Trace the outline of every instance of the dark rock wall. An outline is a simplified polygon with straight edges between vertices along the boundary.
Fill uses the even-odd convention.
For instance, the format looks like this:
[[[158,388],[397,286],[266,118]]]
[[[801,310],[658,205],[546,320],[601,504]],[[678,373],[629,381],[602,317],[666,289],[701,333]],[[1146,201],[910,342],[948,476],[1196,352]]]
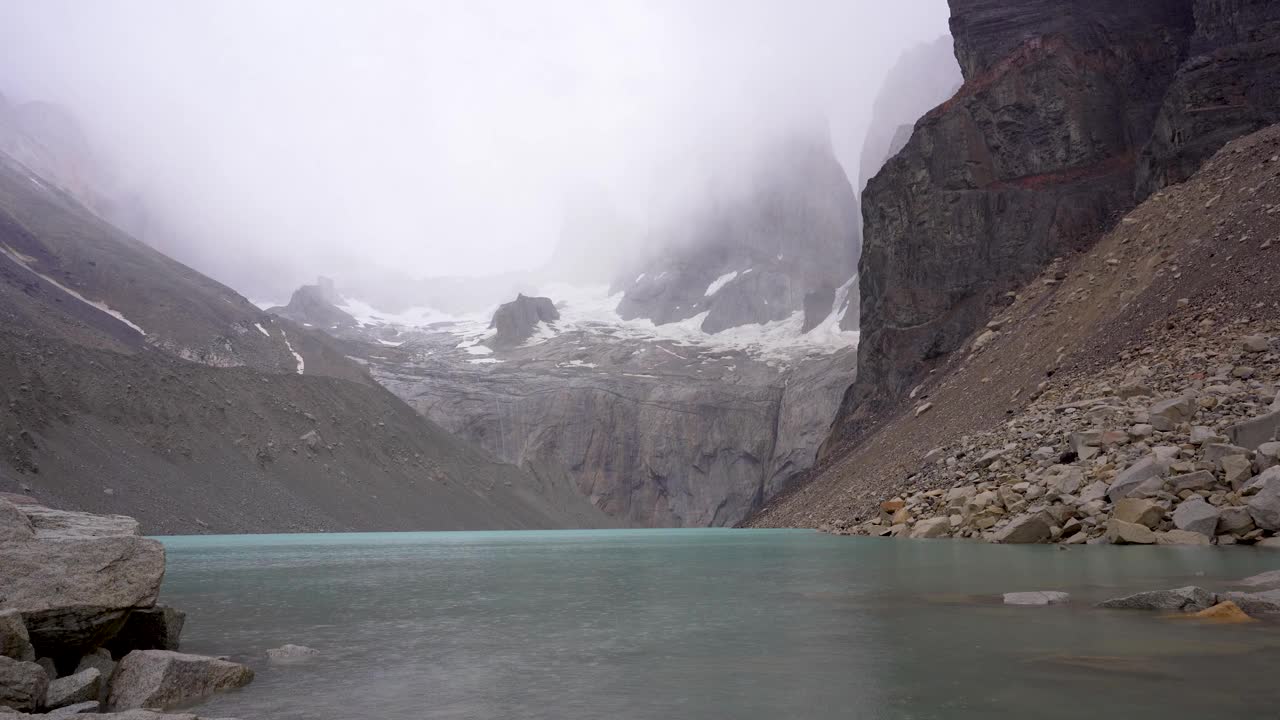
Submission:
[[[501,305],[494,314],[490,327],[497,330],[492,342],[494,347],[501,348],[515,347],[531,337],[538,323],[543,322],[551,323],[559,319],[560,315],[551,299],[544,297],[531,297],[519,294],[516,300]]]
[[[1192,57],[1179,70],[1166,96],[1150,140],[1140,159],[1137,182],[1139,197],[1145,197],[1167,185],[1183,182],[1227,142],[1280,121],[1280,4],[1271,0],[1197,0],[1195,7],[1196,31],[1191,44]]]
[[[1133,202],[1136,159],[1152,129],[1165,92],[1186,55],[1193,28],[1191,1],[1027,0],[1017,3],[993,0],[952,0],[952,29],[965,83],[956,96],[921,119],[906,147],[870,182],[863,197],[864,245],[859,275],[862,303],[858,381],[846,395],[833,437],[837,443],[854,432],[860,418],[907,392],[926,361],[957,349],[1004,293],[1032,277],[1055,255],[1090,242]]]

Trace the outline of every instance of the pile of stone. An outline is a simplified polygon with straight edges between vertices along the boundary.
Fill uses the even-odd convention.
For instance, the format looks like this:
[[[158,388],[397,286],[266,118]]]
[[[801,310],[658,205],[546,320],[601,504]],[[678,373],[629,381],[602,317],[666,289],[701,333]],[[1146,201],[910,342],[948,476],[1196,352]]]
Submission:
[[[139,536],[138,525],[132,518],[63,511],[36,505],[23,496],[0,496],[0,718],[42,711],[52,718],[111,710],[123,718],[195,718],[190,715],[156,715],[139,709],[163,710],[249,683],[254,675],[249,667],[225,660],[177,652],[185,614],[156,602],[165,568],[165,552],[160,542]]]
[[[937,448],[926,455],[924,467],[902,485],[916,489],[884,500],[875,514],[822,527],[833,533],[916,538],[970,538],[999,543],[1240,544],[1280,548],[1280,476],[1280,354],[1275,336],[1233,333],[1241,328],[1204,321],[1195,333],[1164,352],[1150,350],[1122,357],[1112,370],[1055,392],[1048,384],[1038,388],[1031,406],[995,431],[963,438],[957,447]]]
[[[1247,589],[1222,592],[1215,592],[1196,586],[1189,586],[1166,590],[1145,591],[1126,596],[1114,598],[1098,603],[1097,607],[1106,609],[1159,611],[1182,613],[1190,617],[1221,622],[1252,622],[1256,616],[1280,616],[1280,570],[1262,573],[1240,581],[1234,584]],[[1049,606],[1069,603],[1072,599],[1068,593],[1057,591],[1006,592],[1002,598],[1004,604],[1022,606]]]

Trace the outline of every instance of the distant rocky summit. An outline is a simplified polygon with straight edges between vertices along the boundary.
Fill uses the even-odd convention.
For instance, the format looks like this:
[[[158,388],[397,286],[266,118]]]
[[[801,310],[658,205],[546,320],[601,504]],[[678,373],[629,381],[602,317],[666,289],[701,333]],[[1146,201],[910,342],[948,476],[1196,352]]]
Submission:
[[[520,293],[515,300],[500,306],[494,313],[490,327],[496,331],[491,343],[494,348],[506,349],[518,346],[532,336],[539,323],[552,323],[559,319],[560,315],[551,299],[544,297],[528,297]]]
[[[165,551],[158,541],[138,536],[138,523],[130,518],[55,510],[32,503],[27,497],[0,495],[0,707],[23,713],[50,711],[56,717],[107,710],[162,709],[188,704],[219,691],[243,686],[252,680],[254,671],[236,662],[178,652],[184,613],[156,603],[165,568]]]
[[[302,325],[328,329],[342,327],[351,327],[357,324],[355,318],[337,307],[343,302],[331,279],[320,277],[315,285],[303,285],[295,291],[287,305],[269,308],[266,312],[289,319]]]

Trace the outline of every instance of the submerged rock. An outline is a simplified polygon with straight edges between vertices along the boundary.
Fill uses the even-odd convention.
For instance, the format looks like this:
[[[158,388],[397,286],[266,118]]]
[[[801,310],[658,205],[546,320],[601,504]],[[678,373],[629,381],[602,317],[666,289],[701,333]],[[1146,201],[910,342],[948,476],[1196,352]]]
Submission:
[[[1112,599],[1099,603],[1098,607],[1113,609],[1162,610],[1174,610],[1184,612],[1193,612],[1206,609],[1217,603],[1213,593],[1195,586],[1188,586],[1181,588],[1143,592],[1123,597]]]
[[[285,662],[302,660],[314,657],[319,655],[319,651],[309,647],[292,644],[286,644],[284,646],[267,650],[266,654],[269,660],[273,662]]]
[[[1041,606],[1066,603],[1071,598],[1068,593],[1057,591],[1034,591],[1030,592],[1022,592],[1004,593],[1003,598],[1004,604],[1010,605],[1033,606]]]
[[[117,710],[139,708],[167,708],[211,695],[217,692],[241,687],[249,683],[255,675],[251,669],[241,664],[215,658],[160,650],[135,650],[122,659],[111,682],[108,704],[108,709]]]

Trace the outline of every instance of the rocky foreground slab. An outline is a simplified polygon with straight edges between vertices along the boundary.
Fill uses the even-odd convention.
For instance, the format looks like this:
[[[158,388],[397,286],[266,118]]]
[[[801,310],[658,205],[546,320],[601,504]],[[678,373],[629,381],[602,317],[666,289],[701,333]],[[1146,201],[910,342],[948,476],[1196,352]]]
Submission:
[[[61,718],[104,710],[114,711],[101,716],[133,720],[198,720],[190,714],[164,715],[152,712],[190,703],[213,693],[243,686],[253,679],[253,670],[239,663],[177,652],[185,614],[156,603],[165,569],[165,551],[158,541],[138,536],[138,522],[124,516],[103,516],[44,508],[21,496],[0,496],[0,715]]]

